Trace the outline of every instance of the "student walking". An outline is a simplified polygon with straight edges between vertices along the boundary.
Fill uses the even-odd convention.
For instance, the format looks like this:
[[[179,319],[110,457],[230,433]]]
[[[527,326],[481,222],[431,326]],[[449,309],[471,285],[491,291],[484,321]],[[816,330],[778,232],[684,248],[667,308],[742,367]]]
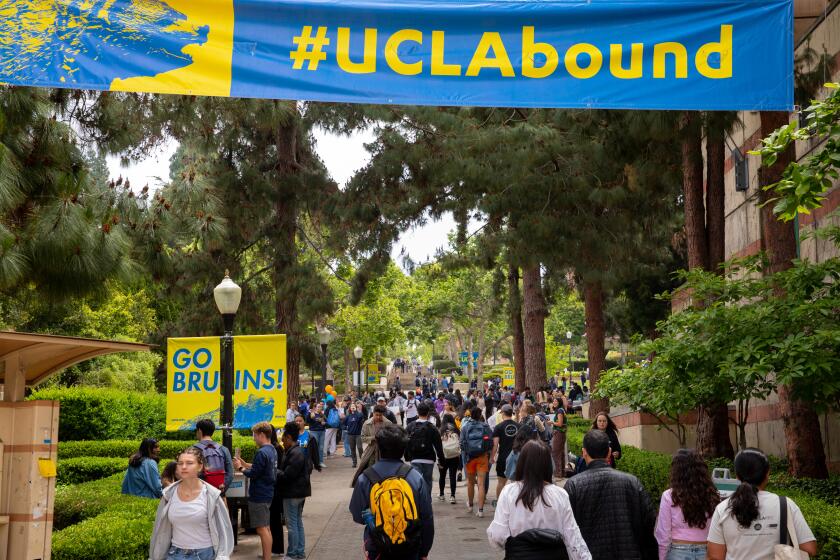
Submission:
[[[814,536],[799,508],[791,499],[765,491],[769,478],[770,470],[768,458],[759,449],[748,448],[738,453],[735,459],[735,471],[740,484],[733,494],[718,505],[714,512],[710,525],[707,546],[707,560],[774,560],[774,546],[783,542],[792,544],[813,557],[817,552],[817,544]],[[793,549],[791,558],[797,558],[798,551]]]
[[[440,430],[443,454],[443,459],[439,466],[439,501],[445,501],[445,488],[448,473],[450,483],[450,496],[449,500],[450,504],[456,504],[456,482],[457,472],[461,463],[460,437],[459,432],[454,423],[454,417],[452,422],[442,421]]]
[[[594,560],[655,560],[658,556],[658,545],[653,533],[657,515],[640,481],[633,475],[611,468],[607,461],[611,451],[609,437],[603,430],[593,429],[584,436],[582,453],[587,465],[586,471],[567,480],[565,486],[578,526]]]
[[[306,498],[311,496],[311,488],[310,475],[313,466],[307,452],[298,445],[300,430],[298,424],[293,423],[284,425],[282,441],[285,451],[283,459],[278,468],[277,475],[280,494],[282,498],[288,532],[288,539],[287,558],[291,560],[299,560],[305,558],[305,537],[302,514]]]
[[[227,560],[233,551],[234,537],[229,514],[218,489],[200,479],[199,475],[205,466],[202,450],[191,446],[180,454],[177,461],[177,480],[165,489],[158,506],[149,551],[149,560]]]
[[[333,399],[327,402],[325,415],[326,419],[325,440],[324,444],[326,456],[329,457],[335,454],[337,446],[337,437],[341,424],[341,415]]]
[[[122,493],[147,498],[160,498],[162,494],[162,486],[158,468],[159,454],[160,448],[156,439],[146,438],[141,442],[138,452],[134,453],[129,460],[128,467],[122,482]]]
[[[364,526],[364,548],[367,560],[426,560],[434,542],[434,522],[431,501],[422,476],[418,471],[402,461],[408,442],[404,428],[390,424],[383,425],[376,433],[375,438],[380,460],[360,474],[354,488],[349,508],[355,522]]]
[[[512,419],[513,411],[511,405],[505,404],[501,408],[502,421],[497,424],[493,430],[493,449],[491,455],[492,462],[496,465],[497,482],[496,493],[496,498],[498,499],[507,481],[505,474],[507,459],[511,452],[514,439],[519,429],[519,425]]]
[[[318,463],[321,468],[325,468],[324,458],[326,454],[325,446],[326,416],[325,416],[322,403],[318,403],[310,417],[309,426],[310,436],[316,440],[318,444]]]
[[[352,459],[352,466],[356,469],[358,460],[362,456],[363,450],[361,434],[365,420],[363,415],[358,409],[357,405],[354,403],[349,406],[345,421],[348,446],[350,450],[350,455]]]
[[[198,441],[194,446],[201,450],[204,456],[205,462],[202,479],[221,490],[223,495],[233,480],[233,465],[230,450],[211,439],[215,431],[215,423],[209,419],[201,419],[196,424],[196,437]]]
[[[475,490],[474,486],[478,483],[478,496],[477,509],[474,514],[478,517],[483,517],[486,497],[486,488],[485,484],[489,473],[490,452],[492,451],[492,433],[489,427],[483,420],[481,409],[476,406],[471,409],[469,419],[464,421],[461,428],[461,448],[466,461],[468,510],[472,514],[474,504]]]
[[[578,527],[566,491],[552,483],[552,472],[553,468],[550,449],[539,440],[531,440],[523,447],[520,460],[517,464],[517,481],[505,486],[499,497],[493,521],[487,530],[488,541],[495,548],[505,550],[505,560],[538,560],[558,558],[558,548],[564,548],[570,560],[591,560],[591,555]]]
[[[271,556],[272,538],[270,527],[270,506],[273,499],[276,474],[277,454],[271,443],[273,428],[268,422],[259,422],[252,427],[253,438],[258,448],[252,464],[247,463],[238,457],[234,459],[234,466],[241,472],[250,479],[248,505],[248,510],[251,526],[256,529],[261,541],[263,560],[269,560]]]
[[[709,521],[720,501],[720,495],[713,483],[706,463],[695,450],[681,449],[673,455],[670,472],[670,487],[662,493],[655,533],[659,546],[659,560],[706,560],[706,545],[709,529]]]
[[[622,450],[618,436],[618,428],[607,413],[601,412],[595,418],[592,425],[592,429],[597,429],[605,432],[609,438],[611,451],[608,461],[610,465],[615,468],[617,459],[618,461],[621,457]]]
[[[423,475],[430,500],[433,482],[433,474],[435,463],[443,463],[444,457],[440,434],[435,426],[429,420],[430,409],[428,404],[422,402],[417,405],[418,416],[415,421],[410,424],[407,431],[409,440],[406,448],[405,457],[408,462]]]

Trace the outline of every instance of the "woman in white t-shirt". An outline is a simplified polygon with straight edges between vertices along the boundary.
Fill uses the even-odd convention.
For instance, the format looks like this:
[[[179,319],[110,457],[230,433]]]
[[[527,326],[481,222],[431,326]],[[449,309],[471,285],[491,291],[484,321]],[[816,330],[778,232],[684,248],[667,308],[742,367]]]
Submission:
[[[228,560],[233,548],[234,538],[228,511],[218,489],[198,478],[205,466],[202,450],[191,446],[179,455],[177,463],[177,474],[179,479],[164,490],[157,512],[150,547],[149,560]]]
[[[787,527],[781,527],[781,501],[779,495],[764,491],[769,479],[769,460],[759,449],[748,448],[738,453],[735,459],[735,473],[741,484],[732,495],[717,506],[710,522],[707,549],[707,560],[772,560],[774,556],[774,545],[781,543],[782,531],[787,532]],[[816,541],[799,508],[792,500],[786,498],[787,518],[801,550],[812,556],[817,553]],[[787,535],[787,542],[792,542],[791,535]]]
[[[556,557],[557,547],[565,547],[570,560],[591,560],[592,556],[581,534],[572,511],[568,495],[565,490],[552,483],[553,466],[550,450],[546,444],[538,440],[531,440],[523,446],[517,463],[515,481],[505,485],[499,496],[493,521],[487,530],[488,541],[495,548],[505,550],[505,559]]]

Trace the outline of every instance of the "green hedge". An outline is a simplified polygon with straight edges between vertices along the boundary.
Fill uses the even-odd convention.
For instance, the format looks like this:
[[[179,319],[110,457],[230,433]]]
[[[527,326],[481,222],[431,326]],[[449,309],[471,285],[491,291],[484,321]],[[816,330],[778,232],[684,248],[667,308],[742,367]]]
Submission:
[[[95,481],[73,485],[57,487],[54,505],[54,529],[61,529],[78,523],[86,519],[94,517],[112,508],[119,508],[130,501],[134,505],[145,498],[121,495],[121,484],[124,473],[117,473],[108,477]]]
[[[785,460],[775,459],[771,463],[771,483],[768,490],[791,498],[800,508],[806,521],[816,537],[820,552],[816,558],[820,560],[830,560],[840,558],[840,497],[840,477],[834,476],[827,480],[795,479],[784,472]],[[657,505],[662,492],[668,487],[671,457],[665,454],[642,450],[628,445],[622,445],[622,457],[618,462],[618,468],[637,476]],[[569,450],[579,455],[582,445],[583,436],[591,425],[590,421],[571,415],[568,436]],[[716,459],[709,461],[710,468],[719,467],[732,468],[732,461]]]
[[[127,470],[127,458],[97,457],[75,457],[58,461],[57,476],[57,484],[77,484],[100,479]]]
[[[60,441],[58,445],[58,455],[60,460],[81,457],[99,457],[122,458],[126,460],[139,449],[140,440],[107,440],[105,441]],[[174,440],[160,440],[160,458],[169,460],[174,459],[180,452],[191,445],[190,441]],[[235,447],[240,447],[243,459],[250,462],[256,451],[256,446],[251,436],[247,437],[234,433],[233,442]]]
[[[129,434],[141,437],[154,437],[160,439],[165,435],[166,399],[165,395],[154,393],[140,393],[103,388],[71,387],[67,388],[47,388],[34,391],[28,400],[56,400],[60,402],[59,441],[82,440],[102,440],[122,438]]]
[[[148,551],[158,500],[124,497],[117,507],[113,507],[95,516],[53,533],[52,540],[52,559],[57,560],[134,560],[148,557]]]

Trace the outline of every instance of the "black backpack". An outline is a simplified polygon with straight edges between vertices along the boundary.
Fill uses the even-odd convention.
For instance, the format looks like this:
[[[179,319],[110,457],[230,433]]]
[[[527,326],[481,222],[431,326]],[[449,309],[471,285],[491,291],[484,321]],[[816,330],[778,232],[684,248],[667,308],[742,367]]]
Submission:
[[[430,450],[434,453],[434,451],[430,449],[431,445],[427,436],[427,428],[435,429],[430,422],[413,422],[408,430],[409,440],[406,449],[406,458],[410,461],[417,457],[421,457],[428,454]]]

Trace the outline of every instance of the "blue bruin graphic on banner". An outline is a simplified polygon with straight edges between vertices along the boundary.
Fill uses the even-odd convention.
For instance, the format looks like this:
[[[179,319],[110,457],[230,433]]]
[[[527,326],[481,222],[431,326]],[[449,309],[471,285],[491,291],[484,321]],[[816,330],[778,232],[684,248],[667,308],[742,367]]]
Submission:
[[[532,2],[501,0],[477,4],[451,0],[348,0],[341,2],[299,0],[0,0],[0,81],[14,84],[116,90],[348,102],[448,105],[724,110],[787,110],[793,105],[793,0],[609,0]]]

